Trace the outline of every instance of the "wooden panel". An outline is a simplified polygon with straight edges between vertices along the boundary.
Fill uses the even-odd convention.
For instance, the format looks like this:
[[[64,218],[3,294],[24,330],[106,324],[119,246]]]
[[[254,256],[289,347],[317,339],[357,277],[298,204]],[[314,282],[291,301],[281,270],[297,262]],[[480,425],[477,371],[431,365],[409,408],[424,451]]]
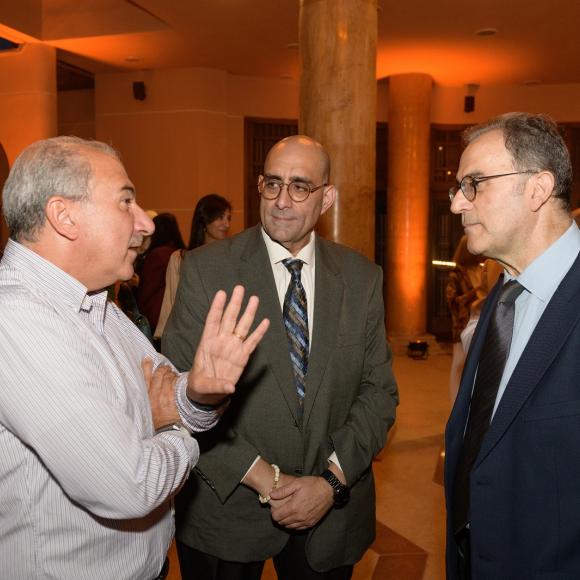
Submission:
[[[245,118],[245,157],[246,161],[245,192],[245,228],[250,227],[260,222],[259,207],[259,194],[257,190],[258,177],[262,173],[265,159],[268,152],[273,145],[284,137],[297,134],[298,130],[298,120],[274,120]]]

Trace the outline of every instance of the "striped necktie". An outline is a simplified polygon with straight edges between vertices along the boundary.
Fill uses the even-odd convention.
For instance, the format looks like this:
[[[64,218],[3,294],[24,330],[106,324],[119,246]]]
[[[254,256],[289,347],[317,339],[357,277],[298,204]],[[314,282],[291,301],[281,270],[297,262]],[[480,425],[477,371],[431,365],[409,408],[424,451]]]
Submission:
[[[292,276],[285,297],[283,307],[283,318],[288,340],[290,356],[292,364],[300,411],[302,412],[305,393],[305,385],[308,366],[309,342],[307,303],[305,291],[301,281],[301,272],[303,261],[289,258],[282,261]]]

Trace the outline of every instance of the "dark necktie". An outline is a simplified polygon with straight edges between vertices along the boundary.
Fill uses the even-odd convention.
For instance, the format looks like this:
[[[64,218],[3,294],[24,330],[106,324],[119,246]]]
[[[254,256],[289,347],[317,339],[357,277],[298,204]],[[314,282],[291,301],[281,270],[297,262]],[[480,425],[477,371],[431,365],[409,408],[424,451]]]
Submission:
[[[305,291],[301,281],[301,271],[303,264],[302,260],[288,259],[283,260],[284,266],[290,271],[291,279],[285,297],[283,307],[283,318],[288,340],[290,356],[292,364],[300,411],[302,411],[305,393],[305,384],[308,365],[309,341],[307,304]]]
[[[471,401],[470,412],[455,480],[453,503],[453,521],[455,534],[462,530],[469,521],[469,496],[470,474],[481,447],[482,442],[490,424],[499,386],[510,349],[513,331],[515,301],[524,289],[517,281],[511,280],[502,287],[495,310],[490,321],[478,364],[477,375]]]

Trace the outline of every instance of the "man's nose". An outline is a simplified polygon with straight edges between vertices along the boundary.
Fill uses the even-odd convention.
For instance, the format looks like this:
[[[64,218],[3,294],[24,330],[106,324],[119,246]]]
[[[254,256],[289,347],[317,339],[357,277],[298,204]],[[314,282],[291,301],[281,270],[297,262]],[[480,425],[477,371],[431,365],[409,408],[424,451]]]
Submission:
[[[280,193],[276,199],[276,206],[279,208],[284,208],[292,206],[292,199],[289,194],[289,188],[290,184],[284,183],[281,186]]]
[[[136,204],[135,207],[134,216],[135,220],[134,227],[135,230],[141,232],[145,235],[148,236],[152,235],[155,229],[154,223],[147,213],[140,206]]]
[[[451,203],[451,212],[455,214],[459,214],[463,212],[472,207],[472,202],[468,201],[465,196],[462,190],[458,188],[458,189]]]

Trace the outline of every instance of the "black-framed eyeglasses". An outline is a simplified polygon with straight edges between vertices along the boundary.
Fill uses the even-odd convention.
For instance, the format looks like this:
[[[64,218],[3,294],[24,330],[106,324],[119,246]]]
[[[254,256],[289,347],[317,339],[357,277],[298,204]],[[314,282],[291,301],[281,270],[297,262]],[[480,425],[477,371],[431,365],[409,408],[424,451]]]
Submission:
[[[269,200],[277,199],[281,193],[284,187],[287,187],[288,194],[294,202],[304,202],[309,196],[309,195],[328,185],[327,183],[315,186],[303,181],[291,181],[287,183],[275,178],[261,177],[258,183],[258,190],[262,197]]]
[[[453,202],[454,199],[459,190],[461,190],[466,200],[471,202],[475,199],[477,192],[477,186],[482,182],[492,179],[521,174],[533,174],[538,172],[535,170],[526,170],[524,171],[520,171],[488,176],[480,176],[476,177],[468,175],[464,176],[460,182],[455,186],[451,187],[448,192],[450,201]]]

